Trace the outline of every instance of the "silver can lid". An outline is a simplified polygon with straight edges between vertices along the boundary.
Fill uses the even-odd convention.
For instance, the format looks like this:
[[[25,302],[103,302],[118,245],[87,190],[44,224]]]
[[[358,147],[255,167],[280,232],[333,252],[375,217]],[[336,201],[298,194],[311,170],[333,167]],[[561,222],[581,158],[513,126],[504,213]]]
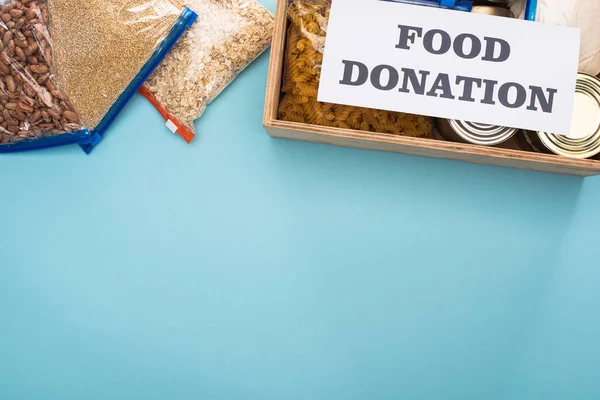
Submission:
[[[454,120],[449,120],[448,122],[453,131],[462,138],[469,143],[490,146],[497,145],[504,142],[512,137],[516,133],[518,132],[518,129],[464,121]]]
[[[569,137],[562,135],[557,135],[544,132],[538,132],[538,136],[545,147],[555,154],[573,158],[577,158],[584,159],[592,157],[600,153],[600,79],[583,73],[579,73],[577,79],[575,103],[573,113],[573,120]]]

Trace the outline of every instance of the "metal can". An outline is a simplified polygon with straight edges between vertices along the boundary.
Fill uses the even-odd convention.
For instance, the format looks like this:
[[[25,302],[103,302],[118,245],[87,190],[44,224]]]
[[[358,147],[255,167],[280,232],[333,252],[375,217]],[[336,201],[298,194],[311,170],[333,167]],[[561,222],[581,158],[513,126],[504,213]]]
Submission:
[[[536,133],[520,130],[518,131],[513,138],[516,145],[517,149],[532,152],[543,152],[538,147],[534,145],[530,139],[530,135]],[[537,139],[537,134],[536,137]]]
[[[437,124],[439,132],[445,140],[489,146],[497,146],[508,141],[519,131],[517,129],[457,120],[448,120],[438,119]],[[514,18],[514,14],[509,10],[498,5],[508,6],[506,0],[494,0],[487,3],[498,3],[493,5],[475,5],[472,9],[472,13]],[[513,143],[510,148],[518,146]]]
[[[488,15],[497,16],[503,17],[514,18],[514,15],[510,9],[501,6],[495,5],[475,5],[472,9],[472,13]],[[507,5],[503,2],[497,2],[505,5]]]
[[[570,134],[573,138],[562,135],[557,135],[544,132],[539,132],[528,135],[529,141],[534,148],[540,149],[545,152],[549,150],[552,153],[567,157],[583,159],[590,158],[600,154],[600,80],[596,77],[579,72],[577,79],[575,103],[574,107],[573,118]]]
[[[475,144],[487,146],[493,146],[498,145],[512,138],[518,131],[518,129],[464,121],[455,120],[437,119],[437,127],[439,132],[444,139],[451,141]]]

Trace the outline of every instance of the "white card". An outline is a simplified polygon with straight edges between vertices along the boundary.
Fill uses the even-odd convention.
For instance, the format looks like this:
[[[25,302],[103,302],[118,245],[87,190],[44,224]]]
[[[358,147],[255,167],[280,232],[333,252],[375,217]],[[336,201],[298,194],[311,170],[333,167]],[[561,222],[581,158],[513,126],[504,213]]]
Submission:
[[[345,0],[332,2],[318,96],[319,101],[468,121],[568,135],[571,125],[578,64],[580,33],[579,29],[541,24],[528,21],[377,0]]]

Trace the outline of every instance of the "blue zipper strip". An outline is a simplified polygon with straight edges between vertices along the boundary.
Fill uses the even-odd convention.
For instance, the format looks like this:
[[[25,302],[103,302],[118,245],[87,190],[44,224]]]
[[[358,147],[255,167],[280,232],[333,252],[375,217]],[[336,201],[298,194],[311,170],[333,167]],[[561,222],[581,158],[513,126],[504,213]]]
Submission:
[[[88,129],[83,129],[74,132],[50,136],[37,139],[26,140],[13,143],[0,144],[0,153],[6,153],[26,151],[37,150],[65,145],[86,143],[90,138],[90,133]]]
[[[466,0],[381,0],[384,1],[400,3],[423,6],[441,8],[450,9],[459,11],[470,12],[472,9],[473,4],[472,1]]]
[[[526,4],[525,15],[524,19],[527,20],[531,21],[535,21],[536,20],[537,8],[537,0],[527,0]]]
[[[92,131],[92,136],[90,141],[80,145],[86,154],[90,154],[93,149],[100,141],[109,127],[138,90],[160,63],[187,29],[194,23],[198,16],[195,12],[186,7],[178,19],[165,39],[156,50],[140,71],[111,107],[107,113],[96,127]]]

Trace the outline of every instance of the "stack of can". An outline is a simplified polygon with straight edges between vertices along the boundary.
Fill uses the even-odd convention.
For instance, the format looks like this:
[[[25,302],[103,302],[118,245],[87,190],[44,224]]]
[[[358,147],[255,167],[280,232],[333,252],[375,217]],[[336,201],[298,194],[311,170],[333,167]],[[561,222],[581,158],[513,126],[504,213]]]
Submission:
[[[577,78],[576,95],[572,127],[569,136],[552,134],[544,132],[525,132],[518,129],[463,121],[438,119],[436,125],[442,138],[449,141],[530,151],[553,154],[574,158],[586,158],[599,157],[600,151],[600,78],[580,73]],[[489,0],[485,1],[475,1],[472,11],[474,13],[513,18],[513,14],[508,7],[511,0]]]
[[[579,73],[577,79],[575,101],[572,124],[569,136],[552,134],[545,132],[524,132],[522,137],[524,141],[523,145],[526,150],[555,154],[568,157],[584,159],[593,157],[597,158],[600,153],[600,79],[590,75]]]

